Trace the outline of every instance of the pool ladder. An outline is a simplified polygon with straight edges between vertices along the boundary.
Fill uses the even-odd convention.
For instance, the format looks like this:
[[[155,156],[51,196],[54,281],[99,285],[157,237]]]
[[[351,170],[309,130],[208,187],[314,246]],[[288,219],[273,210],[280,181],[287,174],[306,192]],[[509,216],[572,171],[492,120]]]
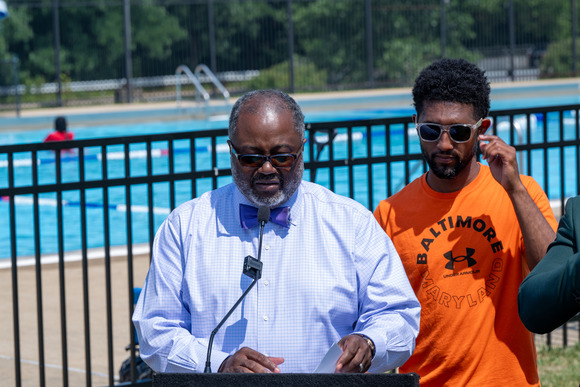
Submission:
[[[176,98],[177,106],[181,107],[181,82],[182,78],[181,73],[185,74],[195,87],[196,91],[196,102],[199,103],[202,96],[205,103],[206,120],[210,117],[210,96],[209,94],[202,85],[200,80],[200,76],[202,72],[207,76],[213,85],[215,85],[223,96],[225,100],[226,107],[230,107],[230,94],[211,70],[205,64],[198,64],[195,69],[193,74],[187,65],[182,65],[178,66],[175,73],[176,79]]]

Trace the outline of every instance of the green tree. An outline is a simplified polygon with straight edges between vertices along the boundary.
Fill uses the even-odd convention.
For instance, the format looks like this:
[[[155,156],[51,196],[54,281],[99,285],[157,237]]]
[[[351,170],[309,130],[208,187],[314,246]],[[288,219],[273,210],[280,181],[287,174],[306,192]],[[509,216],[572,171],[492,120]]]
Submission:
[[[63,6],[59,7],[60,33],[60,50],[61,70],[74,80],[90,80],[116,78],[124,77],[124,45],[123,8],[101,1],[89,4],[85,3]],[[40,77],[50,81],[54,81],[55,73],[53,19],[53,9],[50,2],[35,8],[20,6],[10,7],[10,22],[5,25],[10,34],[0,40],[0,53],[16,53],[22,60],[22,77]],[[180,26],[176,17],[169,14],[163,6],[154,5],[149,1],[131,7],[132,49],[134,57],[145,58],[142,62],[167,59],[171,53],[171,46],[174,42],[187,38],[186,30]],[[139,76],[142,72],[139,60],[135,60],[134,75]]]
[[[268,68],[287,59],[287,40],[286,3],[282,2],[245,1],[241,2],[231,2],[219,3],[215,8],[216,38],[216,53],[219,71],[258,69]]]
[[[134,69],[135,76],[148,76],[147,61],[158,62],[168,62],[172,56],[172,52],[171,48],[176,42],[180,42],[186,39],[188,35],[186,29],[180,25],[177,17],[169,13],[165,7],[148,4],[141,6],[132,8],[133,52],[140,54],[135,56],[134,61],[136,65]],[[141,58],[147,59],[141,62]],[[174,65],[173,70],[178,66]]]
[[[0,31],[0,58],[5,59],[10,59],[12,55],[10,52],[10,44],[17,45],[26,45],[33,37],[33,31],[30,25],[31,21],[31,16],[29,10],[26,8],[20,7],[22,8],[9,8],[9,17],[3,19]]]
[[[12,85],[14,81],[13,67],[11,62],[15,56],[23,54],[11,50],[12,45],[21,46],[27,46],[33,36],[33,32],[30,25],[31,19],[30,12],[25,8],[9,8],[9,18],[3,19],[0,34],[0,59],[2,63],[0,65],[0,85]],[[20,63],[20,77],[29,75]],[[18,61],[21,62],[22,58],[18,58]]]
[[[572,40],[571,37],[560,41],[554,42],[549,45],[544,56],[543,56],[540,67],[541,78],[565,77],[574,76],[573,71]],[[580,52],[580,37],[578,37],[576,41],[576,52]]]
[[[329,88],[366,86],[368,75],[365,0],[293,0],[292,5],[295,53],[309,64],[304,67],[325,77]],[[210,65],[210,42],[208,14],[209,0],[184,0],[176,1],[140,0],[131,2],[133,75],[137,77],[172,74],[178,65],[186,64],[192,67],[200,63]],[[441,0],[371,0],[373,77],[377,85],[409,85],[422,67],[442,55],[441,18]],[[251,0],[241,1],[213,0],[217,72],[270,69],[263,78],[281,73],[281,68],[288,62],[288,2],[281,0]],[[60,55],[62,77],[76,81],[121,78],[125,76],[123,10],[121,1],[101,0],[81,1],[63,0],[59,9],[61,46]],[[56,80],[55,71],[52,0],[8,0],[10,17],[3,21],[0,33],[0,58],[20,57],[20,77],[29,84]],[[460,57],[475,61],[482,57],[507,55],[509,48],[509,0],[452,0],[445,3],[445,56]],[[543,71],[555,74],[569,74],[571,63],[566,54],[571,44],[570,0],[514,0],[516,49],[543,50],[552,43]],[[295,84],[318,84],[302,70],[295,65]],[[8,71],[3,71],[0,76],[6,78]]]
[[[297,3],[294,7],[294,22],[296,35],[297,53],[307,58],[315,64],[317,68],[326,69],[329,84],[361,83],[366,81],[366,67],[364,17],[364,2],[355,0],[340,1],[326,0],[320,0],[313,2]]]
[[[326,83],[327,75],[325,70],[318,70],[314,64],[307,59],[294,55],[293,61],[294,65],[295,88],[301,91],[305,91],[320,90],[326,88]],[[290,82],[289,77],[289,61],[284,61],[260,72],[259,76],[249,81],[248,86],[249,89],[289,89]]]

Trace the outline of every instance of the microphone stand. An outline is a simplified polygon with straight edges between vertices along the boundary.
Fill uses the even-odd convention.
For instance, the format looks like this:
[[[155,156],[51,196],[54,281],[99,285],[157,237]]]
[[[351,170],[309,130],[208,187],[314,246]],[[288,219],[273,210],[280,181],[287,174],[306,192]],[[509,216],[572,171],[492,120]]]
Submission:
[[[254,279],[251,283],[228,312],[211,333],[209,340],[205,368],[203,373],[211,373],[211,355],[214,338],[221,327],[238,306],[261,277],[262,266],[261,257],[262,243],[264,227],[269,219],[270,211],[269,207],[262,206],[258,210],[258,219],[260,226],[259,244],[258,255],[258,260],[249,255],[245,257],[243,273]]]

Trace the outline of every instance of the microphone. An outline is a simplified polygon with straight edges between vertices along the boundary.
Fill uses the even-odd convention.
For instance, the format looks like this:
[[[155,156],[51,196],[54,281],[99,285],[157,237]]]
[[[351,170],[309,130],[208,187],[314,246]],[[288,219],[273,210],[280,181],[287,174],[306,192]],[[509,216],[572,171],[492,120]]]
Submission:
[[[260,225],[259,247],[258,252],[258,262],[261,259],[262,243],[263,232],[265,224],[269,221],[270,213],[270,208],[266,206],[261,206],[258,210],[257,219]],[[260,263],[260,270],[261,268],[261,261]]]
[[[265,225],[269,220],[270,214],[270,208],[266,206],[262,206],[258,208],[257,220],[260,226],[258,256],[258,260],[249,255],[245,257],[244,264],[243,273],[253,279],[251,283],[232,307],[212,332],[209,339],[208,348],[204,373],[211,373],[211,354],[213,342],[215,336],[221,327],[238,306],[261,277],[262,263],[260,259],[261,255],[262,246],[263,232]]]
[[[270,208],[266,206],[262,206],[258,208],[257,219],[259,223],[262,227],[269,221],[270,213]]]

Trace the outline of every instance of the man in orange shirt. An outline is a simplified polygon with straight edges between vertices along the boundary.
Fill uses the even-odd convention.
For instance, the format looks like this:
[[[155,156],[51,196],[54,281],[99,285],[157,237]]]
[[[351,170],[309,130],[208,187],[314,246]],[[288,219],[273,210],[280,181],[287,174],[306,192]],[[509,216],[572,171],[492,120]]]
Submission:
[[[412,116],[419,135],[422,152],[430,170],[398,193],[380,203],[374,214],[392,240],[403,262],[407,274],[422,307],[420,330],[414,355],[400,368],[400,372],[414,372],[420,374],[422,386],[539,386],[533,335],[523,327],[516,308],[518,288],[523,278],[540,260],[555,237],[556,221],[545,193],[530,176],[519,175],[515,149],[496,136],[484,134],[492,124],[488,117],[490,87],[483,71],[465,60],[442,59],[425,68],[414,82],[413,97],[417,114]],[[478,162],[476,156],[478,145],[488,166]]]

